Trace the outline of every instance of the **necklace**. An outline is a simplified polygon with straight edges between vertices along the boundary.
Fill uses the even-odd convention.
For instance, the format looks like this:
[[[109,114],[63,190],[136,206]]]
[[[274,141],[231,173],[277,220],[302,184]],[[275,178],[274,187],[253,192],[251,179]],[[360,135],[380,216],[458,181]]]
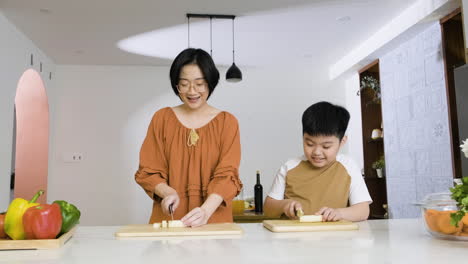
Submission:
[[[197,141],[199,140],[199,136],[195,130],[195,129],[192,128],[190,131],[189,135],[187,139],[187,146],[191,147],[192,146],[196,146]]]

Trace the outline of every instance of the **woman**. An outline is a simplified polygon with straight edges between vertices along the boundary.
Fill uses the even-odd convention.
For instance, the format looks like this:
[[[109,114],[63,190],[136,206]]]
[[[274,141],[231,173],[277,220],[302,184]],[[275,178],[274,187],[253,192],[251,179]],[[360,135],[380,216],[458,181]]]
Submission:
[[[153,209],[149,223],[160,222],[164,220],[171,220],[170,207],[172,207],[174,219],[179,219],[187,226],[196,227],[207,223],[226,222],[233,222],[232,216],[231,201],[238,194],[242,187],[238,173],[238,169],[240,161],[240,137],[237,119],[229,113],[210,106],[207,101],[213,92],[219,80],[219,73],[210,55],[201,49],[190,48],[181,52],[175,59],[170,70],[171,85],[175,93],[183,103],[175,107],[168,107],[158,110],[154,115],[149,126],[147,134],[140,151],[140,164],[135,176],[135,180],[153,200]]]

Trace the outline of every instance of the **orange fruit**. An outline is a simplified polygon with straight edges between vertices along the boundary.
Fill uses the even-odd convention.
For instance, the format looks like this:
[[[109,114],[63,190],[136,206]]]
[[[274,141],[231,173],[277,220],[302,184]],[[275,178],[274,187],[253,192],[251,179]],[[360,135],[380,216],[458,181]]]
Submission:
[[[468,225],[468,214],[464,214],[466,215],[462,218],[462,221],[464,225]]]
[[[439,211],[433,209],[429,209],[425,211],[425,215],[424,215],[426,223],[428,227],[431,231],[439,232],[440,231],[437,225],[437,221],[439,213]]]
[[[468,233],[468,225],[463,224],[463,230],[461,231]]]
[[[444,233],[445,234],[452,234],[461,231],[463,228],[463,223],[461,220],[458,224],[458,227],[454,226],[450,224],[450,214],[456,211],[440,211],[438,216],[437,217],[436,224],[440,232]]]

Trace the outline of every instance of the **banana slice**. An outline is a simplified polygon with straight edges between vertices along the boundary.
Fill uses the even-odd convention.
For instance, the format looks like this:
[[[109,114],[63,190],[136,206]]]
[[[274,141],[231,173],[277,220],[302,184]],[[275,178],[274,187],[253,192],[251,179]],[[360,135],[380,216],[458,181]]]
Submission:
[[[182,221],[178,220],[170,220],[168,221],[164,220],[160,223],[153,223],[153,228],[157,229],[162,228],[170,228],[185,227],[185,226]]]
[[[182,221],[178,220],[171,220],[173,221],[168,221],[168,227],[172,228],[177,227],[185,227],[185,226]]]
[[[322,215],[303,215],[299,217],[299,222],[322,222]]]
[[[304,213],[302,209],[298,209],[296,212],[296,216],[300,217],[304,216]]]

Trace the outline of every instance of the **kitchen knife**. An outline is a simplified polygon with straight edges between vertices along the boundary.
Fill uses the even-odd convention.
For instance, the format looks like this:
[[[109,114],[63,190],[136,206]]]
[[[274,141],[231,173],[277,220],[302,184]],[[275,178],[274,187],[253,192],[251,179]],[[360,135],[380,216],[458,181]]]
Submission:
[[[169,213],[170,211],[172,222],[174,220],[173,217],[173,204],[169,205]]]

